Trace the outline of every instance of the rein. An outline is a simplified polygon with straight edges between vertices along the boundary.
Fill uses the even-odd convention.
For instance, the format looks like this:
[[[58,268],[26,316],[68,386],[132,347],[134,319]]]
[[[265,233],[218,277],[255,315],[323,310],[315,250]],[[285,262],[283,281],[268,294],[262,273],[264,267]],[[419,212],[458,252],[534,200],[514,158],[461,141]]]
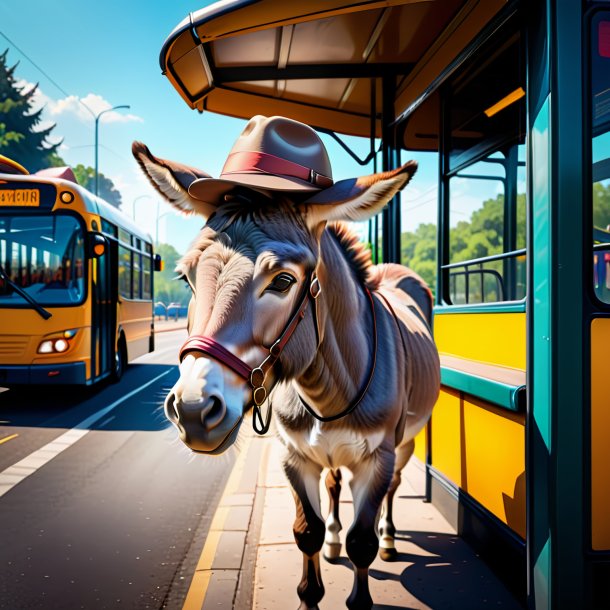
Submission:
[[[180,350],[179,357],[180,363],[188,353],[195,351],[203,353],[226,366],[250,384],[252,391],[251,399],[247,406],[253,408],[253,428],[257,434],[263,435],[269,430],[272,411],[272,406],[270,402],[265,418],[263,417],[261,407],[268,398],[268,392],[264,385],[268,374],[274,367],[286,345],[305,316],[310,300],[313,301],[314,323],[319,342],[319,333],[315,302],[322,291],[315,273],[310,273],[308,280],[305,284],[298,306],[278,338],[268,349],[268,354],[258,367],[252,368],[237,356],[233,354],[213,338],[200,335],[189,337]],[[348,407],[338,414],[327,417],[320,416],[299,396],[302,405],[312,417],[322,422],[333,422],[353,412],[363,399],[367,392],[373,379],[376,366],[378,338],[374,300],[370,291],[364,287],[371,306],[373,329],[373,358],[368,377],[357,397]]]

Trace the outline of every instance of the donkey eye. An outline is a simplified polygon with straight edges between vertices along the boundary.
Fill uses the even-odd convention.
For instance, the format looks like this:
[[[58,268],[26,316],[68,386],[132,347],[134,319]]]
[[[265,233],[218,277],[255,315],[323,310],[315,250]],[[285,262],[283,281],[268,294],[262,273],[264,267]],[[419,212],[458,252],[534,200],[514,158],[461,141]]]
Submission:
[[[292,284],[296,282],[296,278],[290,274],[285,272],[282,272],[275,276],[266,289],[272,291],[276,292],[283,293],[287,292],[290,288]]]

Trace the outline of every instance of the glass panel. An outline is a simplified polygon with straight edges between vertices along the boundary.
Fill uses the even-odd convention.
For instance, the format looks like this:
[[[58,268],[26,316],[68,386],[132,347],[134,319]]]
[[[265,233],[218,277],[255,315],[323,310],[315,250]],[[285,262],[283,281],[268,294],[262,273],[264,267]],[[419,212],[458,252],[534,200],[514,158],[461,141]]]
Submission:
[[[591,35],[592,45],[592,121],[593,125],[592,150],[592,168],[593,242],[594,286],[597,297],[603,302],[610,303],[610,12],[600,12],[593,18]]]
[[[401,201],[401,263],[411,268],[424,279],[433,292],[435,292],[436,278],[437,207],[438,199],[438,153],[419,153],[416,158],[419,166],[417,175],[421,183],[430,185],[422,189],[417,188],[418,181],[413,181],[407,190],[402,192]]]
[[[505,172],[503,164],[504,159],[495,154],[465,169],[450,180],[450,262],[464,261],[501,253],[503,249],[505,185]]]
[[[141,262],[141,254],[133,252],[132,255],[133,266],[132,271],[132,275],[133,287],[132,294],[134,299],[141,298],[140,274]]]
[[[125,244],[130,245],[131,245],[131,234],[123,229],[119,228],[119,241],[120,241]]]
[[[102,218],[101,222],[102,228],[102,232],[111,236],[116,237],[117,235],[117,227],[106,220]]]
[[[131,261],[131,250],[119,245],[119,291],[120,295],[127,298],[131,298],[131,272],[132,268]]]
[[[151,282],[152,272],[152,259],[148,256],[143,256],[142,281],[142,298],[146,300],[152,300],[152,286]]]
[[[82,302],[86,294],[84,234],[80,222],[73,216],[57,214],[52,216],[24,216],[0,217],[0,263],[11,281],[23,289],[42,305],[70,305]],[[28,302],[15,292],[10,283],[0,277],[0,306],[22,306]]]

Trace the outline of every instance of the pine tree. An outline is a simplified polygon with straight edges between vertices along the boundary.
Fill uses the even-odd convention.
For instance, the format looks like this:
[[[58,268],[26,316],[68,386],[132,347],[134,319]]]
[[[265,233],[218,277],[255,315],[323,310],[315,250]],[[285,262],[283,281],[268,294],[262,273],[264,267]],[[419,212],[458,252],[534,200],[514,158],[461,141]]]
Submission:
[[[32,113],[33,99],[38,88],[37,84],[29,89],[18,86],[14,73],[18,64],[8,68],[7,61],[8,48],[0,56],[0,153],[18,162],[32,173],[42,168],[62,164],[56,152],[61,142],[56,144],[49,144],[48,138],[55,125],[42,129],[37,128],[41,120],[42,108]]]

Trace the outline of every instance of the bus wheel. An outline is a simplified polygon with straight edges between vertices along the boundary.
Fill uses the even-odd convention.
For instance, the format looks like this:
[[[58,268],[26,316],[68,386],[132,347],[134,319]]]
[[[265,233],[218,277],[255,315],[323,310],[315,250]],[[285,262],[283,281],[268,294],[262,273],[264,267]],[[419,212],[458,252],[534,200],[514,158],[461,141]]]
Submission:
[[[123,337],[122,336],[119,340],[117,348],[115,355],[115,364],[112,373],[111,377],[114,382],[118,382],[122,377],[126,367],[127,361],[125,345]]]

